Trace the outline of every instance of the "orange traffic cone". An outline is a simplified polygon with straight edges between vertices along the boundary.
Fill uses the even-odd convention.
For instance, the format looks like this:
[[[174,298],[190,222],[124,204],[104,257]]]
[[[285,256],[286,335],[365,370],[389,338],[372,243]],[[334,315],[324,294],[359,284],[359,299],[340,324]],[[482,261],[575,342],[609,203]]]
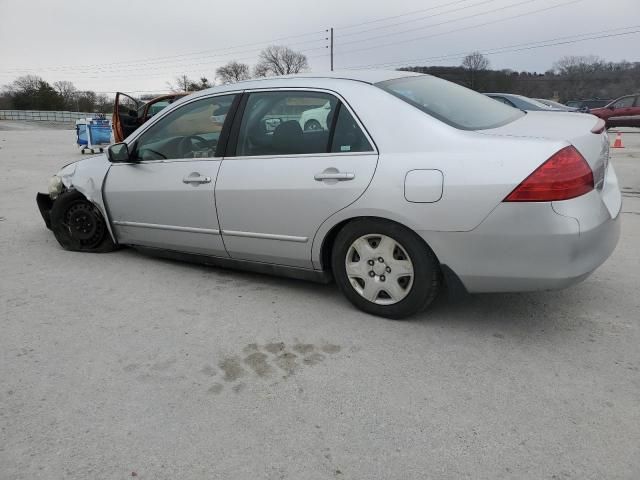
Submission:
[[[624,148],[622,141],[622,137],[620,132],[617,133],[612,149],[613,148]]]

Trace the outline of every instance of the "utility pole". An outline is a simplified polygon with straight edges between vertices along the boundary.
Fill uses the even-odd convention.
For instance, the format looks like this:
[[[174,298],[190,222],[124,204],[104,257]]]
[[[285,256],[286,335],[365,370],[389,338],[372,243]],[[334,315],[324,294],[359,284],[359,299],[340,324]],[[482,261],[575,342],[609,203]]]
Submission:
[[[332,26],[330,29],[330,59],[331,71],[335,70],[334,69],[334,30]]]

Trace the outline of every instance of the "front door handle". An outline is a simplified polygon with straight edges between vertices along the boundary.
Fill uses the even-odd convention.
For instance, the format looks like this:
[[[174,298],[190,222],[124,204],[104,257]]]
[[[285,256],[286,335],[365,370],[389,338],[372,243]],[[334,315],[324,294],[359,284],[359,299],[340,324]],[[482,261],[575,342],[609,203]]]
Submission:
[[[194,172],[184,177],[182,181],[186,184],[199,184],[210,183],[211,181],[211,177],[207,176],[201,176],[198,172]]]
[[[332,180],[343,181],[347,181],[352,180],[356,177],[354,173],[346,172],[324,172],[315,174],[314,179],[317,181]]]

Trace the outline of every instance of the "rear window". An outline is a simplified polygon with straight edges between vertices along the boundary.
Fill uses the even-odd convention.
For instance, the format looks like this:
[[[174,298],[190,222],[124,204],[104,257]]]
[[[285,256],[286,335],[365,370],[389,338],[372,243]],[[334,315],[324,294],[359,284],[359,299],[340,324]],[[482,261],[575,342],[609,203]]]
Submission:
[[[505,105],[479,93],[451,82],[430,76],[426,75],[400,78],[377,83],[377,86],[447,124],[459,129],[468,130],[478,130],[494,128],[504,125],[522,117],[525,113],[515,108]]]

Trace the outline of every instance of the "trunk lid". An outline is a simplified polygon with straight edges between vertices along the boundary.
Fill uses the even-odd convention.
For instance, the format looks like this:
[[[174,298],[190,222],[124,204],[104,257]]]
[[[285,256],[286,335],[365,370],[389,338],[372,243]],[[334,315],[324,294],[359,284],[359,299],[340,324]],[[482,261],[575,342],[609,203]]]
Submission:
[[[609,141],[606,130],[599,134],[595,134],[590,131],[598,124],[599,118],[592,115],[582,113],[560,112],[543,112],[531,111],[520,118],[506,125],[497,128],[479,131],[479,133],[493,135],[528,138],[539,138],[553,140],[564,140],[573,145],[585,159],[593,171],[595,187],[599,191],[603,189],[605,174],[609,159]]]

